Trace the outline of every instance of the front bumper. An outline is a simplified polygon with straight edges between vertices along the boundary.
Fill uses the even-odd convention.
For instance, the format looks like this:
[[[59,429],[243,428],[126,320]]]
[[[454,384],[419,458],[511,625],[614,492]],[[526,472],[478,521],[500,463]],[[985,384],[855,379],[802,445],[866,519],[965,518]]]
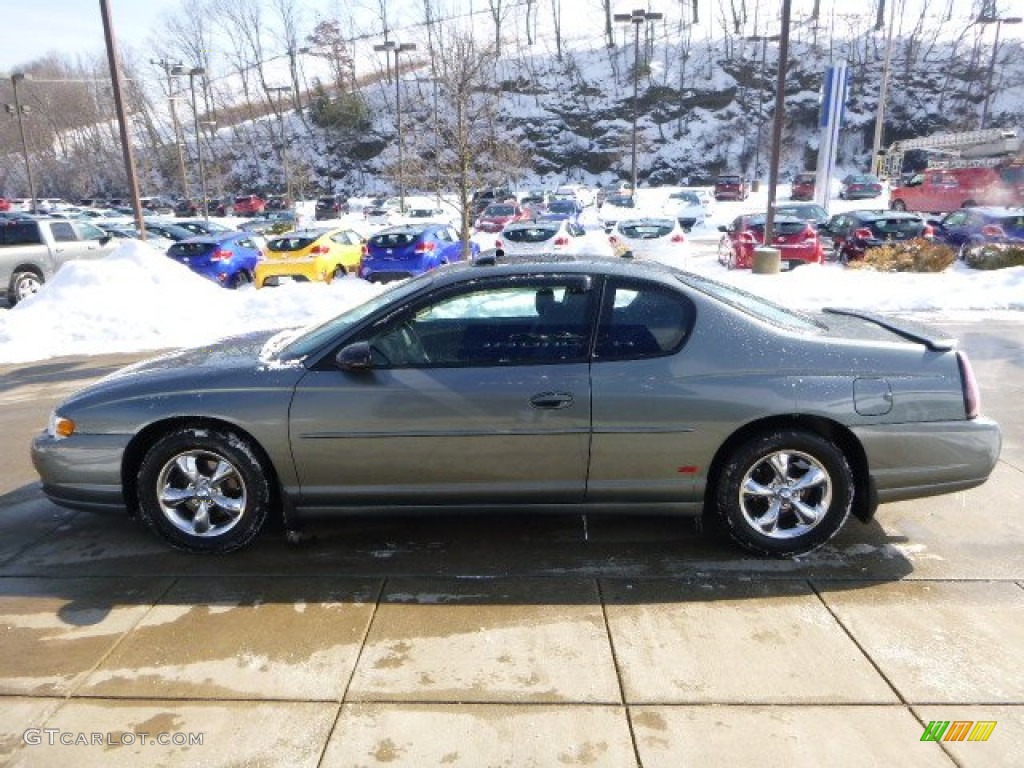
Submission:
[[[31,443],[31,460],[41,479],[43,492],[51,501],[62,506],[92,511],[125,513],[126,509],[121,473],[124,453],[132,435],[100,435],[78,434],[58,440],[42,432]]]
[[[994,468],[1001,449],[1001,433],[997,423],[987,417],[967,421],[906,423],[852,428],[866,453],[870,476],[880,503],[938,495],[973,488],[985,482]]]

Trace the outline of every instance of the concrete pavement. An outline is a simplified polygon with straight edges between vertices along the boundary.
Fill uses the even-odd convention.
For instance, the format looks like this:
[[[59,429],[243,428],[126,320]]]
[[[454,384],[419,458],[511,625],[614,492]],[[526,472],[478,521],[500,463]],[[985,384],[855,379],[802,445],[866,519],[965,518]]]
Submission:
[[[783,562],[748,559],[715,534],[672,519],[489,518],[349,519],[319,522],[312,542],[293,547],[270,531],[247,550],[219,559],[171,552],[134,522],[61,511],[41,498],[27,455],[27,442],[59,397],[125,360],[59,361],[0,369],[0,760],[14,765],[521,766],[889,766],[1024,766],[1024,375],[1020,325],[958,325],[982,384],[985,410],[1002,422],[1004,454],[990,483],[967,493],[884,506],[871,526],[852,522],[827,548],[808,557]],[[988,741],[921,741],[930,721],[995,721]]]

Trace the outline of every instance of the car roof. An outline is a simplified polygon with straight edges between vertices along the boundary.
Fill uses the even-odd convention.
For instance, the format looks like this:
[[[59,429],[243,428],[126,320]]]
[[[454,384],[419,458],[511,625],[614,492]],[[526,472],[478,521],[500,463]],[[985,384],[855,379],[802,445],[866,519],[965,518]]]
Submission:
[[[844,215],[850,215],[863,220],[896,219],[917,220],[921,220],[920,216],[911,212],[905,212],[883,209],[870,209],[868,210],[859,210],[849,211]]]
[[[544,253],[519,256],[497,255],[496,251],[484,253],[473,262],[459,262],[444,266],[435,271],[440,279],[455,282],[474,277],[558,274],[602,274],[628,277],[667,278],[680,273],[677,269],[659,262],[619,257],[605,257],[594,254]]]

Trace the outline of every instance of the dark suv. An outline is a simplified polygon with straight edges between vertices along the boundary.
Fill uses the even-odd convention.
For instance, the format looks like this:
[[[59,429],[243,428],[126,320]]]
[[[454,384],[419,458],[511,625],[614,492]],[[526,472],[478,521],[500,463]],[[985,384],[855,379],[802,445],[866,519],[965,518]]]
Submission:
[[[724,174],[717,177],[714,186],[714,195],[716,200],[745,200],[749,195],[749,184],[747,178],[734,174]]]
[[[326,195],[318,198],[315,205],[315,220],[334,219],[349,212],[348,199],[341,195]]]
[[[883,210],[855,210],[833,216],[824,227],[819,228],[824,240],[832,240],[834,258],[844,263],[864,257],[867,250],[884,245],[890,242],[933,237],[933,229],[923,218],[911,213]]]

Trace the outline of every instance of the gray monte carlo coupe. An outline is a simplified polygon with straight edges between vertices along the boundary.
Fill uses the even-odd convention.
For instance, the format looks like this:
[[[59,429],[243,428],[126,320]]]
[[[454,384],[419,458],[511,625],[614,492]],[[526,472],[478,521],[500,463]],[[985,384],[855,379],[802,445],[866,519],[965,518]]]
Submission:
[[[701,515],[718,513],[739,545],[762,555],[788,556],[807,552],[829,540],[852,514],[868,522],[880,503],[964,490],[985,482],[998,458],[1002,438],[996,422],[980,416],[977,385],[969,361],[954,341],[911,323],[841,308],[803,315],[708,279],[655,263],[624,259],[555,259],[513,263],[492,257],[446,266],[399,284],[316,328],[243,336],[137,363],[83,389],[55,409],[47,429],[32,443],[32,457],[49,499],[69,507],[136,515],[169,544],[192,551],[227,552],[248,544],[272,514],[292,528],[304,513],[445,510]]]

